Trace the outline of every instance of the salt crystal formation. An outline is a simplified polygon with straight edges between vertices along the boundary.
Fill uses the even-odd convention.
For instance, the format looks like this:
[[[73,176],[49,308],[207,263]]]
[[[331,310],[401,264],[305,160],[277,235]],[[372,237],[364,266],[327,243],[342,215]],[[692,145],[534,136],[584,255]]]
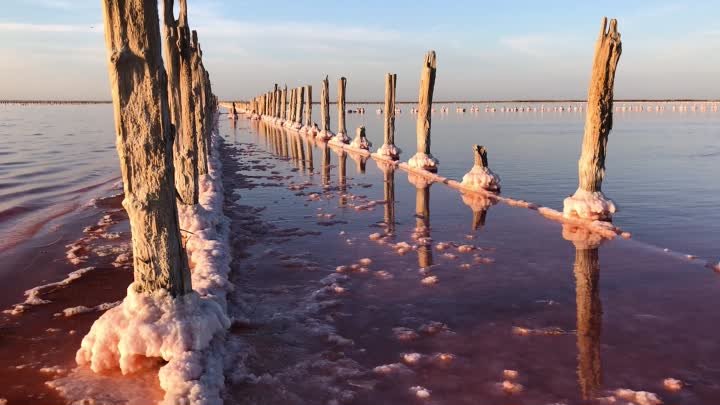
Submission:
[[[223,192],[221,181],[221,164],[218,158],[218,136],[216,131],[213,135],[213,152],[210,156],[208,174],[200,178],[200,205],[179,208],[180,227],[191,232],[186,243],[187,254],[192,264],[192,284],[194,291],[175,298],[163,289],[150,294],[138,292],[133,282],[128,288],[128,294],[121,304],[107,311],[94,323],[76,355],[78,365],[88,365],[95,373],[118,369],[124,374],[136,372],[161,361],[167,362],[159,371],[160,386],[165,390],[164,404],[221,404],[220,391],[224,384],[221,359],[211,343],[219,338],[230,325],[227,310],[226,294],[232,287],[228,279],[230,261],[227,218],[222,214]]]
[[[616,207],[612,200],[606,198],[601,191],[590,192],[578,188],[574,195],[566,198],[563,203],[563,216],[568,217],[577,217],[594,220],[602,220],[609,219],[616,211]]]

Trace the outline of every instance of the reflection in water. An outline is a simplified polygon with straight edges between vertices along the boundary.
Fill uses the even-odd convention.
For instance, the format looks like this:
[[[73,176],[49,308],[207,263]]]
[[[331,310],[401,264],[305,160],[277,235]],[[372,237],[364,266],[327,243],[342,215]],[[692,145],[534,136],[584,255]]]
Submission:
[[[475,231],[482,228],[485,224],[487,212],[490,206],[494,205],[496,202],[482,195],[475,193],[461,193],[462,202],[471,208],[473,214],[472,223],[472,230]]]
[[[366,170],[366,163],[369,157],[355,153],[353,153],[350,155],[356,165],[356,173],[361,174],[365,174]]]
[[[326,187],[329,185],[330,171],[330,151],[329,146],[325,143],[321,143],[320,147],[322,148],[323,156],[322,160],[321,181],[323,186]]]
[[[563,225],[563,237],[574,244],[576,251],[574,266],[574,272],[576,284],[577,332],[578,362],[578,379],[583,400],[595,398],[602,382],[602,375],[600,353],[600,340],[602,325],[602,306],[599,293],[599,260],[598,247],[603,241],[599,236],[591,234],[583,229]]]
[[[304,171],[306,166],[306,160],[304,144],[299,136],[295,136],[298,153],[299,157],[300,169]]]
[[[395,171],[394,166],[389,164],[378,162],[379,166],[383,172],[384,176],[384,198],[385,202],[384,209],[384,220],[386,228],[386,233],[394,236],[396,223],[395,218]]]
[[[307,162],[307,169],[309,174],[312,175],[314,170],[313,155],[313,145],[310,137],[309,136],[306,140],[307,143],[306,148],[307,154],[306,158]]]
[[[347,152],[343,149],[334,149],[338,156],[338,185],[340,194],[339,203],[339,207],[345,207],[347,204],[347,187],[346,174]]]
[[[433,264],[432,249],[431,244],[424,242],[423,238],[430,238],[430,187],[432,183],[420,176],[409,174],[408,177],[409,182],[415,186],[416,190],[416,208],[415,212],[416,220],[416,225],[415,234],[419,241],[417,250],[418,254],[418,263],[420,268],[425,268],[429,267]]]

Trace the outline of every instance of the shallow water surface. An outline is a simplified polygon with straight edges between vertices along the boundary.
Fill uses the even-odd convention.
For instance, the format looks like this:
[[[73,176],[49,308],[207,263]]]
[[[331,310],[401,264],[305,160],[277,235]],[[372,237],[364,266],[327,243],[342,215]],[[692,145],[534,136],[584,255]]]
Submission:
[[[490,204],[481,197],[465,196],[440,184],[428,185],[402,171],[394,171],[265,124],[240,122],[236,129],[222,128],[240,166],[226,171],[227,214],[232,218],[235,242],[255,240],[235,262],[234,283],[244,287],[231,298],[231,312],[247,319],[247,327],[233,329],[228,344],[243,353],[243,359],[229,369],[227,403],[313,403],[392,404],[423,400],[438,404],[473,404],[483,399],[505,404],[565,404],[621,402],[640,391],[650,391],[669,404],[713,403],[720,400],[720,371],[712,363],[720,354],[714,338],[720,280],[709,268],[643,243],[619,239],[606,242],[581,230],[562,226],[525,209]],[[686,387],[676,393],[663,387],[665,378],[680,379]],[[233,172],[245,179],[233,189]],[[248,218],[248,212],[259,214],[261,221]]]

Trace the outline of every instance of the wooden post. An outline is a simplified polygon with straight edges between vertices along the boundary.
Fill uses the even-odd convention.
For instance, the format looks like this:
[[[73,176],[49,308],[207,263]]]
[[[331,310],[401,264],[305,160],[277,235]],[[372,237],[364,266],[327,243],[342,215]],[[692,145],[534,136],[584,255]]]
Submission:
[[[198,177],[199,175],[196,120],[195,116],[196,100],[193,83],[193,50],[187,18],[187,0],[180,0],[180,12],[177,30],[180,66],[180,74],[181,121],[180,130],[176,135],[174,147],[175,151],[174,156],[175,180],[179,202],[186,205],[193,205],[198,203],[199,193]]]
[[[306,94],[305,117],[305,121],[304,125],[306,126],[308,130],[312,127],[312,86],[307,84],[306,89]]]
[[[296,93],[295,89],[291,89],[290,92],[290,115],[289,120],[292,124],[295,120],[295,114],[296,100],[295,102]]]
[[[614,203],[603,195],[601,188],[605,172],[605,161],[608,136],[612,126],[613,102],[613,93],[615,73],[622,49],[620,34],[617,30],[617,21],[612,18],[608,30],[607,18],[603,17],[601,25],[601,30],[596,43],[591,78],[588,91],[588,98],[584,134],[581,154],[578,164],[579,187],[574,195],[565,199],[564,204],[564,215],[568,217],[577,216],[583,218],[595,220],[608,220],[616,210]]]
[[[432,102],[436,72],[436,55],[434,51],[429,51],[425,57],[424,63],[421,74],[419,94],[417,123],[416,124],[417,148],[417,153],[409,160],[408,165],[413,168],[422,169],[434,172],[437,171],[438,161],[434,158],[430,152],[431,116]]]
[[[180,56],[178,46],[178,33],[177,29],[178,23],[174,16],[174,0],[163,0],[163,27],[165,58],[165,66],[168,78],[168,97],[171,121],[174,127],[174,137],[181,131],[181,112],[180,89]]]
[[[396,82],[397,76],[396,74],[386,73],[385,88],[384,123],[384,143],[377,151],[378,154],[395,160],[399,159],[400,150],[394,145],[395,121]]]
[[[279,118],[279,88],[277,82],[275,85],[274,83],[273,100],[273,118]]]
[[[282,91],[281,97],[281,101],[280,116],[283,121],[287,119],[287,85],[285,85]]]
[[[346,85],[347,81],[345,77],[341,77],[338,81],[338,97],[337,101],[338,121],[338,131],[335,137],[339,137],[346,144],[347,133],[345,121],[345,109]]]
[[[321,96],[321,131],[323,135],[326,139],[331,136],[330,133],[329,101],[329,85],[328,76],[326,76],[322,83]]]
[[[173,144],[168,103],[167,82],[161,54],[161,43],[157,0],[127,0],[123,2],[103,0],[103,9],[106,47],[110,56],[108,66],[113,104],[117,145],[125,195],[123,205],[128,214],[132,236],[135,291],[148,293],[164,289],[176,297],[192,291],[187,257],[181,242],[175,193],[172,152]]]
[[[204,93],[204,83],[205,76],[201,62],[201,53],[196,30],[192,31],[191,53],[192,85],[194,101],[194,113],[196,133],[194,139],[196,143],[198,172],[198,175],[204,175],[208,173],[208,162],[206,136],[207,136],[206,107],[206,96]]]
[[[299,129],[302,125],[302,121],[304,114],[304,92],[305,88],[300,86],[297,90],[298,94],[296,111],[297,110],[296,124],[296,128]]]

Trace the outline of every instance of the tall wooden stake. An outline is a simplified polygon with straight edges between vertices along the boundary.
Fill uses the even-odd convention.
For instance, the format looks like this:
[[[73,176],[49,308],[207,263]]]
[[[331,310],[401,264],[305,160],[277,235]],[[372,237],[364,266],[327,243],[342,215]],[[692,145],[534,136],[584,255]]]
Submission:
[[[163,66],[157,0],[129,0],[123,1],[103,0],[103,11],[106,45],[109,56],[108,67],[114,112],[117,146],[121,169],[125,196],[123,205],[128,214],[132,235],[133,258],[135,287],[138,292],[151,292],[164,289],[176,297],[191,291],[191,281],[186,254],[181,242],[175,193],[173,161],[173,144],[168,104],[167,79]]]
[[[321,130],[326,137],[330,131],[329,103],[329,85],[328,76],[326,76],[322,83],[321,96]]]
[[[378,154],[396,160],[399,158],[400,150],[394,145],[395,123],[395,113],[396,87],[397,74],[386,73],[385,88],[384,123],[384,143],[377,151]]]
[[[305,121],[304,125],[309,129],[312,125],[312,86],[307,84],[306,89],[306,96],[305,117]]]
[[[430,51],[426,54],[421,74],[416,128],[417,144],[417,153],[409,160],[408,165],[414,168],[432,171],[437,171],[437,161],[430,152],[431,118],[432,101],[436,74],[436,55],[434,51]]]
[[[601,188],[605,172],[605,161],[608,136],[612,126],[613,94],[615,73],[622,49],[620,34],[617,30],[617,21],[612,18],[608,30],[607,18],[604,17],[601,24],[601,30],[595,46],[593,66],[588,92],[588,99],[584,132],[581,155],[578,164],[579,187],[574,195],[564,200],[564,215],[592,219],[609,219],[616,209],[613,202],[603,196]]]
[[[337,101],[338,121],[338,131],[336,135],[339,136],[346,137],[347,133],[345,121],[346,95],[346,87],[347,81],[345,77],[341,77],[338,81],[338,97]]]

